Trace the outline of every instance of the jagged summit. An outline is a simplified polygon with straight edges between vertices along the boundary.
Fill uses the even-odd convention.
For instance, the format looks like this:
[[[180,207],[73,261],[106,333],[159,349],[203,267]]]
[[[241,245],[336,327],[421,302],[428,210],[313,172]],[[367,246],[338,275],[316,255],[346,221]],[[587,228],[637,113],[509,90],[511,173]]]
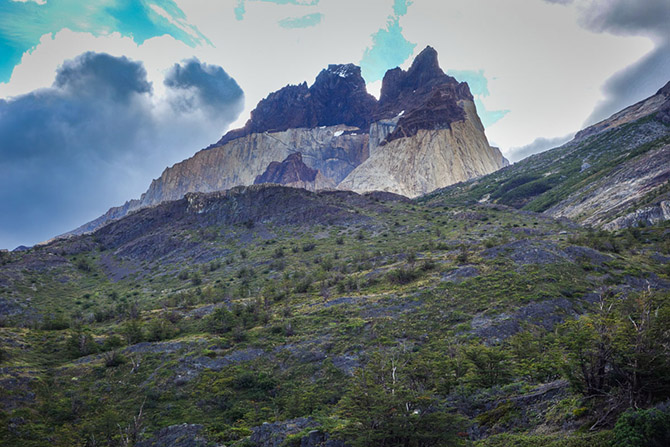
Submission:
[[[312,86],[304,82],[298,85],[289,85],[263,99],[251,113],[251,117],[243,128],[230,131],[212,147],[219,146],[238,138],[255,133],[280,131],[297,128],[309,128],[341,124],[357,127],[361,130],[367,132],[372,122],[384,119],[392,119],[402,112],[416,111],[413,116],[409,114],[401,120],[399,131],[392,135],[391,139],[415,135],[419,128],[429,129],[448,128],[452,122],[466,120],[465,113],[457,103],[461,100],[474,100],[467,84],[445,74],[439,65],[437,51],[428,45],[415,59],[407,71],[397,68],[388,71],[384,77],[379,102],[367,92],[365,81],[361,74],[361,68],[353,64],[332,64],[320,72]]]
[[[369,127],[376,104],[376,99],[368,93],[359,67],[352,64],[332,65],[320,72],[312,86],[308,87],[306,82],[296,85],[289,85],[269,95],[259,103],[255,109],[251,112],[251,116],[243,128],[230,131],[213,146],[219,146],[241,137],[255,133],[284,131],[288,129],[305,128],[343,124],[364,129]]]
[[[398,67],[387,72],[384,77],[380,98],[380,102],[382,106],[386,104],[397,100],[398,96],[401,92],[424,93],[432,87],[439,84],[451,84],[458,86],[459,82],[454,78],[445,74],[439,64],[436,50],[428,46],[417,56],[408,70],[404,71]],[[468,89],[466,97],[472,99]]]
[[[397,68],[388,71],[384,78],[376,114],[378,119],[385,119],[403,113],[395,130],[389,135],[384,143],[400,138],[416,135],[419,129],[431,129],[450,128],[451,123],[458,121],[464,121],[466,118],[464,109],[459,105],[459,101],[475,101],[466,82],[459,82],[454,78],[445,74],[439,65],[436,50],[428,45],[416,58],[411,66],[407,71]]]
[[[340,77],[345,78],[352,76],[357,77],[357,78],[361,76],[361,68],[353,64],[349,63],[350,64],[330,64],[326,71],[334,74]]]

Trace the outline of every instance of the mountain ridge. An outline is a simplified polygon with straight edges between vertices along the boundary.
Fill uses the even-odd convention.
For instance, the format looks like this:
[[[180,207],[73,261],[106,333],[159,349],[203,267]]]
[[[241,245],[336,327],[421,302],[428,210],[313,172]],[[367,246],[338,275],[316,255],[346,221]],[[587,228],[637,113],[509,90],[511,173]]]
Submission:
[[[435,192],[434,197],[446,196],[460,203],[498,203],[525,210],[546,213],[555,217],[566,217],[584,225],[613,230],[642,225],[652,225],[670,218],[670,121],[667,114],[670,109],[670,81],[655,94],[614,114],[610,117],[579,132],[573,140],[559,147],[533,155],[495,173],[470,181],[450,186]]]
[[[323,179],[318,186],[346,189],[343,185],[353,185],[359,193],[380,189],[413,197],[444,186],[449,183],[488,173],[505,165],[506,161],[498,149],[490,147],[478,117],[468,85],[445,74],[439,66],[437,52],[430,46],[419,54],[406,72],[398,68],[389,71],[384,78],[379,102],[367,92],[359,67],[351,64],[332,65],[320,72],[311,87],[305,83],[287,86],[260,101],[243,128],[229,131],[217,143],[166,169],[158,179],[154,179],[140,199],[112,209],[102,217],[75,230],[74,234],[89,231],[107,220],[146,206],[152,206],[165,200],[176,200],[188,192],[224,190],[239,185],[250,185],[274,162],[280,163],[293,153],[300,152],[307,167],[319,171]],[[415,164],[396,165],[399,174],[376,184],[372,181],[342,183],[347,176],[376,152],[390,143],[416,160],[425,160],[431,167],[423,171],[421,182],[406,181],[423,168]],[[474,122],[459,129],[460,138],[435,138],[426,146],[427,140],[417,134],[422,130],[450,133],[454,124]],[[450,158],[458,158],[466,168],[448,172]],[[383,154],[373,158],[383,165],[390,163]]]

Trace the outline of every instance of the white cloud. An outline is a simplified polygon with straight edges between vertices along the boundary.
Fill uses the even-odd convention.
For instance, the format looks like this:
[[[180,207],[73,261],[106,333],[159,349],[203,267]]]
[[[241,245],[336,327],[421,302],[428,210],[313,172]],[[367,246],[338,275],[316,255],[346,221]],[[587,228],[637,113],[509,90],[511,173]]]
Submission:
[[[653,43],[650,38],[593,33],[579,25],[583,7],[576,2],[565,5],[536,0],[451,0],[447,2],[415,0],[400,21],[405,38],[417,44],[417,53],[429,44],[438,50],[441,64],[445,70],[485,70],[490,95],[481,99],[488,110],[511,110],[505,117],[487,129],[488,137],[505,151],[528,144],[539,137],[554,138],[579,130],[598,102],[603,99],[602,86],[612,74],[630,65],[652,50]],[[209,0],[175,0],[187,17],[178,20],[181,29],[195,27],[213,43],[192,48],[168,36],[150,39],[139,45],[115,33],[100,37],[64,30],[54,36],[46,35],[31,53],[25,54],[8,84],[0,84],[0,97],[19,94],[50,85],[56,67],[64,60],[88,50],[102,51],[143,61],[157,97],[163,94],[162,75],[175,61],[194,56],[204,62],[221,66],[238,81],[246,96],[245,110],[232,127],[242,126],[259,99],[289,83],[311,82],[321,69],[332,63],[359,63],[366,48],[372,44],[371,34],[384,27],[393,10],[393,0],[322,0],[316,5],[275,4],[271,2],[247,1],[244,21],[237,20],[234,12],[235,2],[213,2]],[[279,20],[318,12],[324,15],[318,26],[301,29],[286,29],[279,26]],[[156,13],[171,20],[167,12],[155,9]],[[379,90],[379,86],[372,84],[370,90]]]
[[[48,1],[44,0],[12,0],[10,1],[18,2],[22,3],[33,2],[39,5],[44,5]]]
[[[578,130],[602,96],[600,87],[614,72],[632,63],[652,49],[652,41],[638,37],[620,37],[589,32],[578,25],[577,12],[574,8],[524,0],[510,0],[503,2],[496,0],[434,2],[420,1],[415,2],[401,22],[408,40],[418,43],[417,50],[429,43],[438,50],[441,64],[445,69],[468,70],[484,70],[488,79],[489,96],[481,99],[489,110],[509,109],[510,113],[487,129],[487,136],[504,150],[530,143],[538,137],[555,138]]]

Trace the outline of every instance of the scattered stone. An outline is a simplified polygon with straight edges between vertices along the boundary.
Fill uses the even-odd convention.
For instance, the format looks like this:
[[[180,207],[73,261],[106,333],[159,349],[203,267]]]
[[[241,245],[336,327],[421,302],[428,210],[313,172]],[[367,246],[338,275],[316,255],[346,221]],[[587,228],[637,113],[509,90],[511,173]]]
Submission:
[[[161,430],[151,438],[137,443],[136,447],[218,447],[218,444],[209,440],[200,433],[203,431],[203,426],[198,424],[185,424],[175,425],[167,427]]]
[[[470,278],[475,277],[479,275],[479,270],[473,266],[463,266],[449,272],[444,273],[441,278],[441,281],[446,282],[452,282],[458,284]]]
[[[315,428],[319,426],[317,422],[310,418],[298,418],[296,419],[273,423],[264,423],[260,426],[253,428],[249,441],[253,446],[260,447],[281,447],[283,443],[289,435],[294,435],[308,428]]]

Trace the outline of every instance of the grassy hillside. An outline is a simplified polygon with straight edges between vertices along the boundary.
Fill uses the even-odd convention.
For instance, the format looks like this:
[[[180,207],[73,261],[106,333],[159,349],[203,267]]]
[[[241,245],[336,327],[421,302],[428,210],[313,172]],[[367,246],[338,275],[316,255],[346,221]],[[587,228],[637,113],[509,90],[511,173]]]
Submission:
[[[670,227],[663,225],[614,232],[596,232],[543,215],[494,204],[461,205],[475,197],[474,189],[455,198],[451,191],[414,203],[390,194],[317,193],[269,185],[207,195],[199,194],[133,214],[90,235],[57,242],[25,252],[1,253],[0,268],[0,444],[21,446],[192,445],[343,445],[463,445],[488,446],[516,445],[589,446],[619,445],[646,420],[667,427],[668,410],[626,413],[627,408],[651,408],[669,399]]]
[[[446,201],[451,204],[467,205],[479,202],[495,203],[529,211],[544,212],[556,216],[568,216],[579,222],[600,226],[633,211],[669,198],[670,184],[669,164],[670,126],[654,114],[641,119],[586,138],[572,141],[563,146],[531,156],[515,164],[487,176],[440,190],[424,197],[423,202]],[[621,189],[620,196],[615,193]],[[593,196],[596,200],[588,202]]]

